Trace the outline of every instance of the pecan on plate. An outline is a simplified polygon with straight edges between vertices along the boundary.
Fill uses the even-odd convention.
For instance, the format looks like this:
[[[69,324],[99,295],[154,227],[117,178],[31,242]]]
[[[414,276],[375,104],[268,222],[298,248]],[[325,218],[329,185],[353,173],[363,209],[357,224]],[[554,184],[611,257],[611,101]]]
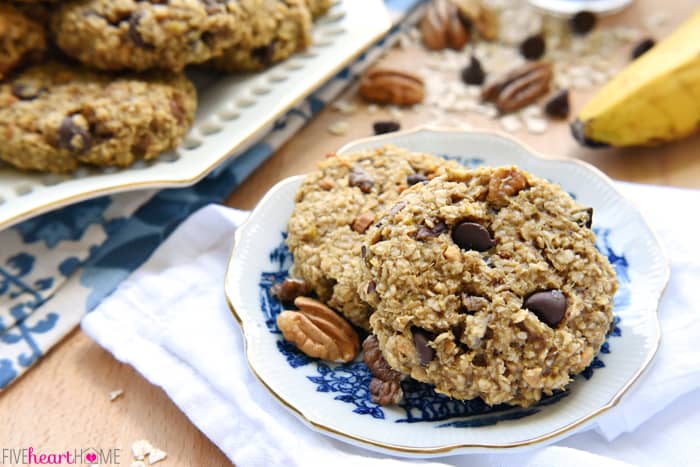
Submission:
[[[271,294],[279,300],[283,302],[293,302],[297,297],[307,295],[311,291],[311,287],[302,279],[287,277],[282,282],[276,283],[270,289]]]
[[[362,346],[364,353],[364,361],[367,366],[375,377],[387,381],[400,381],[402,374],[390,367],[385,359],[379,347],[378,338],[374,335],[369,335],[363,342]]]
[[[404,394],[399,382],[395,381],[385,381],[375,377],[370,381],[370,393],[372,401],[382,406],[398,404],[403,400]]]
[[[425,86],[423,80],[419,77],[407,71],[390,68],[381,68],[377,67],[366,72],[360,83],[359,92],[362,97],[367,101],[381,104],[402,105],[413,105],[423,101],[425,93]]]
[[[532,62],[519,67],[498,78],[483,88],[482,93],[482,99],[486,101],[493,101],[501,113],[509,113],[527,106],[548,92],[553,76],[552,64],[545,62]]]
[[[390,367],[388,363],[382,355],[376,335],[370,335],[364,341],[362,345],[364,353],[364,362],[373,374],[373,378],[370,384],[370,392],[372,401],[382,406],[386,405],[397,404],[403,399],[403,392],[400,383],[403,377],[402,374]]]
[[[420,24],[420,28],[424,43],[429,49],[438,50],[449,48],[460,50],[469,42],[470,36],[469,26],[463,21],[455,4],[450,0],[434,0],[427,5],[425,14]]]
[[[293,301],[300,311],[284,310],[277,318],[277,325],[286,340],[296,345],[302,352],[308,356],[334,362],[349,362],[355,358],[359,350],[359,339],[357,333],[347,321],[321,302],[308,297],[298,297]]]

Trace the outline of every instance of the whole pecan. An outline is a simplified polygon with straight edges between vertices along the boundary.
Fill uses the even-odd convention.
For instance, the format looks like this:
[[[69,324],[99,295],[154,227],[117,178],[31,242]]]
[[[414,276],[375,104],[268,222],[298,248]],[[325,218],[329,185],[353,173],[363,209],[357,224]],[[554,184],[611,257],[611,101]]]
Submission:
[[[400,381],[402,377],[401,373],[391,368],[383,356],[379,347],[378,338],[374,335],[369,335],[363,342],[362,346],[364,353],[364,361],[367,366],[375,377],[387,381]]]
[[[400,383],[403,377],[402,374],[390,367],[388,363],[383,356],[379,347],[378,338],[374,335],[370,335],[364,341],[362,345],[364,353],[364,361],[374,376],[370,383],[370,393],[372,401],[382,406],[396,404],[400,402],[403,398],[403,392]]]
[[[372,401],[382,406],[397,404],[403,400],[404,395],[399,382],[395,381],[385,381],[375,377],[370,381],[370,393]]]
[[[297,297],[305,295],[311,291],[311,287],[302,279],[287,277],[280,283],[275,283],[270,290],[271,294],[283,302],[293,302]]]
[[[424,43],[429,48],[435,50],[441,50],[447,48],[451,48],[456,50],[460,50],[469,42],[470,36],[469,27],[461,18],[456,5],[451,0],[434,0],[427,5],[425,14],[420,24],[420,28]]]
[[[285,310],[277,316],[277,325],[286,340],[295,344],[302,352],[311,357],[337,362],[349,362],[355,358],[359,350],[359,339],[357,334],[348,322],[324,304],[314,299],[307,297],[298,297],[293,301],[300,311]]]
[[[500,112],[507,113],[523,108],[547,93],[549,89],[553,75],[552,64],[545,62],[532,62],[517,68],[498,78],[482,89],[482,100],[494,102]]]
[[[419,77],[407,71],[389,68],[374,68],[365,73],[360,83],[359,91],[361,96],[368,101],[382,104],[405,105],[413,105],[420,102],[424,99],[425,91],[424,81]]]

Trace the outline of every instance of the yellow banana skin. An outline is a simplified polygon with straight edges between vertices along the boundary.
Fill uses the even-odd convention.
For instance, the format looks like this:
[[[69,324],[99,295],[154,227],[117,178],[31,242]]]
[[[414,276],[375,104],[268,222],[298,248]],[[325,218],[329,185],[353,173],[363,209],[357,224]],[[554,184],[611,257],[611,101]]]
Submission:
[[[590,146],[650,146],[686,137],[700,128],[700,10],[698,10],[689,19],[670,35],[632,63],[603,87],[581,110],[576,121],[572,123],[572,132],[581,143]]]

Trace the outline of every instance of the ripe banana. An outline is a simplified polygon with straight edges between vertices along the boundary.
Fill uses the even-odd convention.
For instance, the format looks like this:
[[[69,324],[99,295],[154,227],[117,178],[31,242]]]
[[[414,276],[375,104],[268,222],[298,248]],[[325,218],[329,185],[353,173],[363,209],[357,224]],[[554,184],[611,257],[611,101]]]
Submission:
[[[572,133],[578,141],[587,146],[621,146],[654,145],[684,137],[700,128],[700,9],[669,36],[633,62],[603,87],[584,107],[571,125]]]

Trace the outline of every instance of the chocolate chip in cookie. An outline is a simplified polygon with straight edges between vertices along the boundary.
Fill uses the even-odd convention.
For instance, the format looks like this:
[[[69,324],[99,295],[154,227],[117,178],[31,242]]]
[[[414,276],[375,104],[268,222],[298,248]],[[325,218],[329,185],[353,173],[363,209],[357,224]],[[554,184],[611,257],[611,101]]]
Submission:
[[[465,221],[459,223],[453,228],[452,235],[452,239],[458,246],[464,250],[473,250],[482,252],[492,248],[495,244],[486,228],[477,223]]]
[[[547,291],[537,292],[529,296],[524,302],[523,307],[531,311],[537,316],[539,320],[551,327],[555,327],[561,322],[565,315],[567,304],[566,298],[562,292],[558,290],[551,290]]]
[[[85,119],[82,115],[77,114],[65,117],[58,129],[58,146],[76,154],[82,154],[88,151],[92,144],[92,138],[89,132],[89,128]]]

